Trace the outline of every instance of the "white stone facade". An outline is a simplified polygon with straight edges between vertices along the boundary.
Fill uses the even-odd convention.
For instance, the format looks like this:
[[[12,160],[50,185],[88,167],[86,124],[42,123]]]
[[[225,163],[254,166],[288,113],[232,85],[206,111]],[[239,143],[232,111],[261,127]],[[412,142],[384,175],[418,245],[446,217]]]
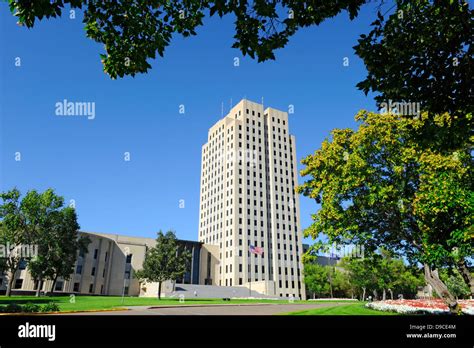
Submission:
[[[199,242],[219,246],[219,271],[211,284],[225,286],[243,285],[256,287],[269,295],[284,297],[306,298],[302,276],[302,237],[299,218],[299,200],[295,190],[297,183],[297,170],[295,138],[289,134],[288,116],[286,112],[270,108],[264,109],[262,105],[243,99],[227,115],[210,128],[207,141],[202,148],[200,205]],[[249,252],[250,244],[264,249],[263,255],[256,255]]]

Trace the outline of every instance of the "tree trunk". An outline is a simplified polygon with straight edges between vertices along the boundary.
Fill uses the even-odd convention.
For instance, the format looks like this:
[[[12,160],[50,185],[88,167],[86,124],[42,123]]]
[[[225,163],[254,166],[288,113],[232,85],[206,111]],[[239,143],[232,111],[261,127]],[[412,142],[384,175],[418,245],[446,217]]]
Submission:
[[[40,297],[41,293],[41,290],[43,285],[43,281],[40,279],[38,279],[37,282],[38,286],[37,284],[36,295],[36,297]]]
[[[9,297],[11,296],[11,292],[15,276],[16,270],[13,272],[8,272],[8,280],[6,292],[6,296]]]
[[[161,300],[161,288],[162,282],[158,282],[158,299]]]
[[[393,300],[393,290],[389,289],[390,294],[391,296],[391,300]]]
[[[382,297],[382,301],[385,301],[386,299],[386,290],[387,289],[383,288]]]
[[[50,292],[50,295],[53,295],[54,291],[58,276],[55,276],[53,280]]]
[[[362,301],[365,301],[366,297],[365,298],[366,294],[366,289],[364,286],[363,289]]]
[[[439,297],[443,299],[448,306],[450,313],[458,314],[460,310],[460,307],[453,295],[449,291],[447,287],[440,279],[438,273],[437,269],[433,270],[426,264],[424,264],[424,274],[426,282],[431,286]]]
[[[374,300],[378,300],[378,294],[376,288],[374,291],[373,289]]]
[[[16,264],[14,260],[10,260],[8,263],[9,269],[11,270],[7,273],[8,277],[7,290],[5,293],[5,296],[10,297],[12,292],[13,284],[14,279],[15,281],[15,275],[19,265],[21,263],[16,260]],[[14,267],[11,266],[14,265]]]
[[[463,260],[459,262],[458,261],[457,268],[466,284],[470,288],[471,296],[474,297],[474,280],[466,264],[465,260]]]

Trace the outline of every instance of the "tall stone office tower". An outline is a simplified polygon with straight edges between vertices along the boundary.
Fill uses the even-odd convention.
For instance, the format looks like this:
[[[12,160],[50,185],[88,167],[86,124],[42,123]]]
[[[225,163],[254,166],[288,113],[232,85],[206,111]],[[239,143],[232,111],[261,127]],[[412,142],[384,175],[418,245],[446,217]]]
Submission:
[[[299,218],[299,200],[295,190],[297,183],[297,168],[295,142],[295,137],[289,134],[288,116],[286,112],[270,108],[263,109],[263,105],[243,99],[227,115],[210,128],[207,141],[202,148],[199,241],[208,244],[214,245],[216,251],[214,256],[217,261],[212,272],[215,279],[206,279],[207,284],[226,286],[243,285],[270,296],[305,298],[305,291],[302,279],[302,235]],[[250,253],[250,246],[259,247],[262,255]]]

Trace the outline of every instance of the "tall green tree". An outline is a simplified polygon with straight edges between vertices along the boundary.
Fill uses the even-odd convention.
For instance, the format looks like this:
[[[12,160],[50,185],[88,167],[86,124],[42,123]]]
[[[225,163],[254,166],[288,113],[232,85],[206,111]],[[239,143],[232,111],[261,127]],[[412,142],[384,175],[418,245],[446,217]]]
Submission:
[[[373,258],[365,257],[363,258],[346,258],[342,260],[341,265],[348,273],[349,282],[353,285],[359,295],[361,300],[364,301],[367,297],[366,298],[367,291],[376,289],[378,273],[375,267]]]
[[[438,268],[448,265],[456,267],[455,256],[466,263],[473,254],[473,240],[469,229],[473,223],[474,213],[472,160],[469,152],[464,149],[449,153],[440,152],[424,147],[413,139],[413,131],[422,128],[428,117],[423,113],[420,118],[408,118],[391,113],[379,114],[363,111],[355,117],[360,124],[356,131],[350,129],[334,130],[330,139],[324,141],[321,148],[301,162],[306,166],[301,175],[312,177],[298,188],[299,192],[321,203],[321,208],[313,217],[314,222],[305,232],[305,236],[312,236],[315,240],[321,234],[327,234],[330,243],[345,244],[349,243],[364,245],[368,253],[383,248],[395,254],[403,255],[412,263],[420,263],[424,265],[426,281],[430,284],[440,297],[444,299],[453,312],[459,309],[456,301],[438,275]]]
[[[91,242],[88,237],[78,235],[78,231],[80,227],[77,221],[77,216],[74,208],[68,206],[64,207],[63,204],[52,214],[49,227],[40,230],[36,238],[38,246],[38,255],[30,261],[28,267],[31,274],[37,281],[37,296],[40,296],[43,280],[52,280],[50,293],[53,293],[58,278],[62,278],[68,280],[74,271],[74,267],[77,257],[79,251],[87,252],[87,245]]]
[[[36,191],[29,191],[22,199],[20,192],[16,188],[0,194],[0,198],[2,202],[0,205],[0,217],[2,226],[0,238],[4,244],[9,246],[9,252],[6,258],[5,263],[8,281],[7,286],[6,295],[10,296],[15,277],[17,271],[21,260],[26,257],[22,254],[23,246],[30,247],[34,246],[38,232],[45,223],[45,214],[48,208],[54,209],[56,203],[53,199],[47,202],[42,200],[42,196]]]
[[[354,293],[353,292],[353,287],[351,287],[349,276],[342,268],[334,266],[326,266],[329,267],[330,281],[330,285],[332,289],[332,297],[340,298],[344,298],[353,297]]]
[[[406,265],[402,259],[395,258],[386,250],[381,250],[376,253],[365,255],[364,258],[344,258],[339,265],[347,272],[349,281],[362,300],[366,299],[366,293],[371,291],[382,295],[382,300],[386,299],[387,292],[390,293],[390,298],[394,300],[394,294],[398,295],[400,294],[411,297],[417,293],[418,288],[424,284],[423,278],[419,269]]]
[[[380,251],[381,255],[376,255],[377,259],[376,264],[378,277],[377,278],[377,284],[378,289],[381,289],[382,293],[382,301],[386,300],[386,294],[388,289],[391,289],[394,283],[396,275],[394,271],[395,266],[390,254],[387,250],[383,249]]]
[[[41,193],[35,190],[28,191],[23,198],[17,188],[0,195],[3,202],[0,206],[0,217],[1,221],[0,238],[3,243],[9,243],[13,249],[6,261],[6,267],[8,275],[7,294],[9,296],[20,261],[28,261],[28,270],[37,283],[38,295],[44,279],[50,279],[54,281],[59,277],[63,277],[67,279],[72,271],[78,249],[86,245],[86,240],[78,237],[77,232],[79,228],[75,211],[72,207],[64,207],[64,201],[63,197],[56,195],[53,189],[48,189]],[[35,255],[23,255],[15,251],[21,250],[24,245],[31,246],[38,253]]]
[[[135,273],[136,277],[142,282],[158,282],[158,298],[161,299],[161,293],[162,283],[167,280],[175,280],[183,276],[188,268],[191,256],[190,252],[182,247],[179,243],[174,232],[169,231],[165,234],[161,231],[157,232],[156,245],[153,247],[149,248],[146,252],[143,268]]]
[[[55,247],[50,249],[52,254],[51,261],[49,264],[49,271],[46,278],[52,281],[50,292],[53,293],[55,288],[56,282],[59,278],[61,278],[68,281],[74,272],[74,267],[77,259],[78,253],[82,252],[87,253],[88,247],[91,241],[87,236],[79,236],[78,233],[80,227],[77,221],[77,215],[74,208],[68,206],[62,209],[53,233],[58,236],[56,240],[57,243]]]
[[[1,220],[0,223],[0,244],[1,248],[0,261],[0,277],[4,277],[3,276],[4,273],[7,268],[7,241],[3,226]]]
[[[414,266],[409,267],[404,264],[403,260],[399,259],[393,259],[393,263],[391,269],[392,278],[389,289],[392,300],[393,298],[393,294],[401,294],[405,296],[414,297],[417,293],[419,288],[425,285],[425,283],[422,270]]]
[[[305,263],[303,273],[305,286],[312,295],[313,293],[313,297],[325,297],[329,295],[330,291],[328,279],[329,271],[327,267],[320,265],[316,263]]]
[[[16,273],[18,269],[22,257],[19,251],[23,241],[22,235],[19,230],[8,228],[3,221],[0,225],[0,244],[2,247],[2,255],[0,255],[0,276],[3,276],[5,272],[7,278],[6,295],[10,296]],[[3,208],[0,205],[0,210]]]

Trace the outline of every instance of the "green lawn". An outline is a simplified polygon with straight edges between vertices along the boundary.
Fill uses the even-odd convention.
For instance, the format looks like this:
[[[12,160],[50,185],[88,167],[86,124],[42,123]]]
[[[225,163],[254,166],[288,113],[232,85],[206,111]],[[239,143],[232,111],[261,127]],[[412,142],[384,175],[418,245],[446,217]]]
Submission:
[[[234,299],[230,301],[224,301],[220,299],[186,299],[184,303],[180,303],[178,299],[163,298],[161,301],[155,298],[135,297],[125,297],[122,304],[122,297],[116,296],[74,296],[75,303],[71,301],[69,296],[42,297],[38,298],[33,296],[12,296],[10,297],[0,296],[0,307],[5,306],[11,303],[21,304],[30,303],[34,303],[40,305],[50,302],[54,302],[59,305],[60,311],[75,311],[94,310],[118,308],[129,306],[146,306],[169,305],[188,305],[211,304],[229,304],[252,303],[288,303],[288,300],[260,300]],[[293,301],[296,303],[307,303],[307,301]]]
[[[365,303],[358,303],[346,305],[331,307],[320,308],[302,311],[287,313],[284,315],[397,315],[397,313],[379,311],[366,308]]]

